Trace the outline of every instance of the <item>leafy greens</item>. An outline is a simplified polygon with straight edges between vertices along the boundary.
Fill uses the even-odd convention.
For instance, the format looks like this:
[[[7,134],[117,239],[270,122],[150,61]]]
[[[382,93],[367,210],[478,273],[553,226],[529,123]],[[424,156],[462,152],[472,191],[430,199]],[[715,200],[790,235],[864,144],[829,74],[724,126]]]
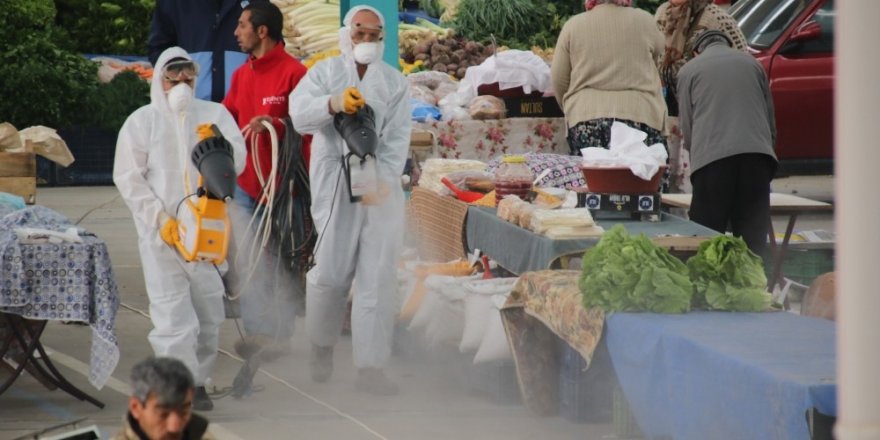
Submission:
[[[688,276],[688,267],[664,249],[659,247],[642,234],[635,236],[629,235],[622,225],[618,224],[604,234],[599,243],[584,254],[579,283],[585,307],[599,307],[607,312],[618,311],[645,311],[663,313],[683,313],[689,310],[693,288]]]
[[[701,243],[697,253],[688,260],[687,264],[694,287],[693,307],[706,309],[745,312],[765,311],[770,304],[772,298],[766,291],[767,280],[761,258],[750,251],[744,241],[738,237],[721,235]]]

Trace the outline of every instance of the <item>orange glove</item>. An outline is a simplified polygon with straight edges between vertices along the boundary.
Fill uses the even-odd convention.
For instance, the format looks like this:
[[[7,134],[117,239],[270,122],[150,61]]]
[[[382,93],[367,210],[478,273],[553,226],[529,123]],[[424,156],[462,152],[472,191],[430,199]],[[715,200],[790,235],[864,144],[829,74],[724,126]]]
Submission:
[[[174,246],[175,242],[179,241],[178,224],[177,220],[173,218],[169,218],[163,225],[160,231],[160,236],[164,242],[170,246]]]
[[[362,95],[356,87],[349,87],[340,94],[330,98],[330,106],[333,113],[345,112],[346,113],[354,113],[365,105],[365,101]]]

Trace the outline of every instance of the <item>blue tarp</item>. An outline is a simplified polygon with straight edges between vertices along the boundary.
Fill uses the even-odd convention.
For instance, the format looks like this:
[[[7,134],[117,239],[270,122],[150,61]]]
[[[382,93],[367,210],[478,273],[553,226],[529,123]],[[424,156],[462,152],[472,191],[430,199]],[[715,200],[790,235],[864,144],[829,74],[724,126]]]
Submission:
[[[830,321],[782,312],[761,313],[695,312],[682,315],[619,313],[609,316],[606,321],[609,352],[623,391],[646,438],[750,440],[759,439],[809,439],[809,432],[805,414],[811,407],[826,415],[836,416],[835,324]]]

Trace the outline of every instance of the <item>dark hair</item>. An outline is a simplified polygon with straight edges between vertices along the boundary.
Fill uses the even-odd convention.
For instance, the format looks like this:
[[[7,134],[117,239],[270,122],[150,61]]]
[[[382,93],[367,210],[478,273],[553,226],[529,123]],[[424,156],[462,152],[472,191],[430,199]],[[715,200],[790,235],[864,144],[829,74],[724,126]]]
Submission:
[[[283,15],[278,7],[269,1],[251,1],[242,11],[250,11],[250,22],[255,32],[261,26],[267,26],[268,35],[273,41],[277,42],[282,40]]]
[[[732,47],[732,42],[728,36],[723,32],[716,30],[706,30],[697,37],[694,44],[693,50],[698,53],[702,53],[708,46],[718,43],[722,43],[729,47]]]
[[[157,403],[162,406],[175,407],[184,404],[188,392],[194,388],[194,381],[191,372],[180,360],[167,357],[150,357],[140,362],[133,367],[130,376],[133,396],[143,404],[145,404],[151,392],[157,397]]]

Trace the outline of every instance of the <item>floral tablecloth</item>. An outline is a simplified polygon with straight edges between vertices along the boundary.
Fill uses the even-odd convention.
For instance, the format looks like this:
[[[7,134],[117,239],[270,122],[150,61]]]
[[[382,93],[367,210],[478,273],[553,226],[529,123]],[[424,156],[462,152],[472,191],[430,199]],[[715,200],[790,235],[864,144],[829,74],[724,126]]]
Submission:
[[[435,157],[455,159],[469,159],[487,161],[498,155],[534,152],[568,154],[569,148],[566,139],[566,128],[564,118],[508,118],[496,120],[464,120],[436,121],[421,123],[414,123],[413,128],[433,132],[436,145]]]
[[[604,313],[598,308],[584,308],[581,301],[581,293],[578,285],[579,271],[557,270],[525,272],[514,286],[502,311],[502,317],[513,354],[524,402],[529,409],[538,414],[547,415],[555,413],[558,408],[559,367],[556,352],[556,337],[563,339],[584,358],[588,366],[601,337],[604,323]]]
[[[21,243],[15,232],[15,228],[26,227],[62,231],[70,227],[70,221],[56,212],[39,205],[19,210],[0,217],[0,312],[11,313],[30,319],[53,320],[81,322],[90,325],[92,332],[89,378],[90,383],[100,390],[111,375],[120,359],[115,330],[115,318],[119,303],[118,291],[106,245],[101,239],[80,229],[81,243]]]

